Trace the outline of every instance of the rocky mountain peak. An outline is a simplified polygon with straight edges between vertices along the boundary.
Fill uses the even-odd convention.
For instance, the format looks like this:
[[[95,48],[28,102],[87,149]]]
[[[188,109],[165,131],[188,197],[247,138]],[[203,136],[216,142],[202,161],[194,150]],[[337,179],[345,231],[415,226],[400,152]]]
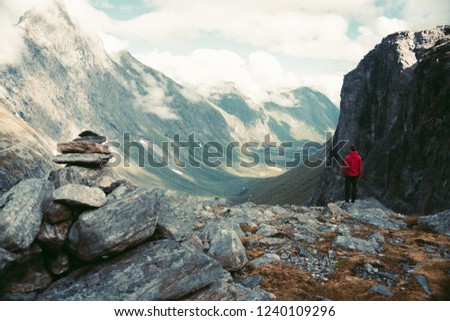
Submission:
[[[332,145],[336,146],[340,141],[347,141],[346,147],[340,150],[341,157],[345,157],[351,145],[356,145],[363,159],[363,176],[361,180],[361,195],[373,195],[392,208],[408,213],[418,212],[431,213],[446,209],[450,207],[448,157],[444,151],[448,150],[449,123],[448,103],[450,99],[450,53],[450,26],[443,26],[428,30],[417,32],[401,32],[390,35],[365,56],[355,69],[345,76],[341,94],[341,113]],[[341,163],[333,162],[331,167],[326,168],[320,185],[312,199],[312,203],[324,203],[331,200],[342,199]],[[328,164],[330,166],[333,155],[330,141]]]

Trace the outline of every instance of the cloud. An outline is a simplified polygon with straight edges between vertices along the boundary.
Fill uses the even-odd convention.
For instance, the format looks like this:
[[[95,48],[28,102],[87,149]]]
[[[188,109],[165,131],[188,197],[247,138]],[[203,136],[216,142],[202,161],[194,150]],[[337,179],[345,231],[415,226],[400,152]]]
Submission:
[[[19,18],[24,11],[23,5],[19,3],[11,1],[0,1],[0,6],[0,65],[7,64],[11,64],[17,62],[24,47],[25,47],[22,38],[21,30],[15,26],[18,22]]]
[[[208,97],[215,92],[227,92],[231,86],[224,83],[232,83],[239,90],[256,102],[268,101],[270,93],[296,88],[301,85],[299,78],[293,73],[285,70],[274,56],[266,52],[260,51],[254,52],[244,58],[229,50],[199,49],[194,51],[189,55],[174,55],[168,52],[162,52],[154,51],[135,55],[139,60],[156,69],[163,71],[166,75],[183,84],[193,87],[203,96]]]

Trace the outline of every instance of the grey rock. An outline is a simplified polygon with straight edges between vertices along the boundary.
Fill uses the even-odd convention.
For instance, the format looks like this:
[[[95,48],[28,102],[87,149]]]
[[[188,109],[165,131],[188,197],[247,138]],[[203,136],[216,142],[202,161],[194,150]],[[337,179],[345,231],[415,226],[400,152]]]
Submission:
[[[355,250],[363,252],[372,253],[376,254],[378,249],[380,249],[380,245],[376,242],[353,237],[348,235],[344,236],[342,235],[338,235],[333,242],[334,247],[335,246],[340,246],[345,248],[349,250]]]
[[[66,272],[70,269],[70,264],[69,257],[66,253],[62,252],[57,256],[57,257],[50,260],[48,265],[50,270],[52,274],[56,275],[60,275]]]
[[[316,238],[312,236],[307,235],[300,233],[291,233],[293,234],[289,237],[293,240],[296,241],[304,241],[309,244],[313,244],[315,242]]]
[[[46,203],[49,202],[49,198],[53,189],[53,184],[45,180],[39,179],[25,179],[16,185],[1,198],[0,203],[0,247],[10,251],[14,251],[28,248],[34,240],[39,231],[39,229],[43,216],[43,208]]]
[[[233,230],[237,234],[239,238],[245,237],[245,233],[241,229],[240,225],[233,220],[220,219],[218,220],[210,221],[202,228],[198,235],[202,241],[211,241],[214,236],[218,234],[220,230]]]
[[[349,210],[349,215],[353,218],[359,221],[370,224],[377,227],[381,229],[398,230],[402,229],[406,227],[406,225],[403,220],[397,219],[393,219],[389,218],[386,212],[381,209],[377,208],[373,208],[369,209],[358,210],[360,209]]]
[[[43,221],[38,234],[37,239],[45,248],[45,249],[49,249],[56,252],[60,250],[64,245],[68,237],[69,229],[71,225],[71,221],[68,221],[56,224],[55,225],[47,223],[46,221]]]
[[[274,227],[270,225],[264,224],[260,224],[260,229],[255,233],[265,236],[272,236],[277,234],[278,232],[278,230]]]
[[[191,234],[191,236],[187,239],[181,242],[181,244],[188,247],[193,250],[198,250],[203,251],[204,248],[202,242],[199,237],[195,234]]]
[[[172,239],[178,241],[182,241],[188,238],[192,234],[195,222],[194,213],[198,203],[191,197],[185,193],[173,191],[166,191],[160,199],[159,201],[160,207],[158,212],[159,218],[157,226],[158,231],[162,233],[165,238]]]
[[[52,224],[60,223],[72,219],[73,210],[67,205],[59,202],[52,201],[47,204],[47,205],[44,210],[44,217],[46,221]]]
[[[109,203],[98,209],[82,213],[77,220],[72,226],[69,233],[68,245],[73,254],[80,259],[84,261],[89,261],[98,258],[121,252],[131,246],[141,243],[154,234],[158,217],[158,202],[160,191],[156,189],[152,190],[140,188],[128,194],[123,198]]]
[[[239,281],[240,284],[246,287],[253,289],[259,287],[260,284],[263,279],[264,278],[260,275],[251,275]]]
[[[267,253],[260,257],[249,262],[248,265],[252,267],[257,267],[264,264],[269,264],[279,262],[281,261],[281,259],[277,254],[273,254]]]
[[[57,155],[52,159],[54,163],[61,164],[79,165],[90,166],[96,166],[105,165],[112,157],[112,155],[106,154],[90,154],[74,153],[69,154],[65,154]]]
[[[111,152],[107,146],[88,141],[74,141],[66,143],[57,143],[57,151],[66,154],[70,153],[93,154],[111,154]]]
[[[270,301],[275,299],[274,295],[265,291],[261,289],[249,289],[249,288],[237,283],[217,282],[205,290],[198,292],[187,298],[187,300],[194,301]]]
[[[369,273],[371,274],[376,272],[379,271],[375,268],[369,263],[365,263],[364,266],[365,270]]]
[[[270,211],[264,211],[254,208],[255,204],[251,203],[243,203],[245,204],[236,205],[230,208],[229,216],[238,224],[242,224],[257,223],[257,224],[272,220],[277,219],[276,215]]]
[[[52,180],[57,188],[67,184],[79,184],[94,187],[98,187],[106,193],[110,193],[125,180],[116,174],[113,168],[107,167],[89,168],[78,166],[70,166],[61,169],[51,174],[49,179]]]
[[[128,182],[123,182],[125,183],[121,184],[117,187],[111,193],[107,195],[107,202],[115,201],[115,200],[123,198],[128,194],[135,191],[138,187]]]
[[[328,203],[327,206],[328,211],[331,215],[336,216],[341,216],[347,214],[347,211],[338,206],[337,204],[333,203]]]
[[[429,287],[427,279],[424,275],[415,275],[415,278],[416,280],[420,285],[426,294],[430,296],[432,295],[432,293]]]
[[[369,241],[375,242],[381,245],[385,243],[385,238],[378,232],[373,232],[369,237]]]
[[[268,247],[277,246],[283,244],[287,242],[287,240],[283,238],[278,238],[266,237],[259,240],[259,244],[263,246],[270,246]]]
[[[217,260],[222,266],[224,268],[229,271],[237,271],[244,267],[248,260],[246,254],[245,249],[241,241],[236,233],[232,230],[220,230],[217,235],[215,235],[211,241],[211,246],[209,250],[208,255]]]
[[[71,205],[75,206],[92,207],[97,208],[103,206],[106,202],[106,195],[100,188],[96,187],[90,187],[78,184],[67,184],[56,189],[53,193],[53,199],[58,202],[62,202]]]
[[[450,236],[450,210],[447,210],[442,212],[434,214],[435,215],[424,216],[419,218],[418,223],[423,225],[436,232]]]
[[[369,291],[380,294],[385,296],[392,297],[393,295],[393,293],[391,291],[391,290],[384,286],[380,285],[374,284],[367,290]]]
[[[54,283],[37,298],[41,300],[147,300],[175,300],[197,291],[213,283],[222,276],[223,270],[217,262],[199,251],[192,251],[172,240],[161,240],[141,245],[135,249],[111,260],[95,265],[89,265],[73,272]]]

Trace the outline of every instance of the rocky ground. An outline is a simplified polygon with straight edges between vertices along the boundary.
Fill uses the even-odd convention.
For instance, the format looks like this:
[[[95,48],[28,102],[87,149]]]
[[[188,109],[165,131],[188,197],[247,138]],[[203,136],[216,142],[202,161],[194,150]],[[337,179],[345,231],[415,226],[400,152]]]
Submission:
[[[205,251],[211,246],[203,230],[212,230],[212,226],[224,226],[235,231],[243,243],[249,262],[240,270],[232,274],[235,280],[251,288],[261,288],[275,295],[278,300],[448,300],[450,296],[450,251],[449,226],[450,212],[443,212],[430,217],[405,216],[392,212],[374,199],[366,199],[347,206],[341,202],[331,203],[326,207],[270,206],[247,203],[231,207],[219,206],[207,206],[196,212],[198,234],[202,240]]]
[[[58,145],[61,154],[54,161],[68,165],[51,173],[47,179],[24,179],[0,199],[0,298],[4,300],[448,300],[450,296],[450,211],[426,217],[405,216],[392,212],[374,199],[359,200],[354,204],[330,203],[327,207],[273,206],[248,203],[230,206],[222,199],[204,200],[174,191],[140,188],[121,178],[105,164],[109,159],[109,152],[102,143],[106,140],[92,132],[84,132],[73,142]]]

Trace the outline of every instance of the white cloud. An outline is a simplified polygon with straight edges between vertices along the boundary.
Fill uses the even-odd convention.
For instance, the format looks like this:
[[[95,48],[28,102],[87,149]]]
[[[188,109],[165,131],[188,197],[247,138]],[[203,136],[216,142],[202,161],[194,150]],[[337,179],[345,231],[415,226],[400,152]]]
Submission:
[[[183,84],[194,87],[202,95],[208,97],[212,92],[229,90],[229,85],[224,86],[224,82],[231,82],[239,90],[256,102],[262,102],[270,99],[270,93],[296,88],[301,85],[299,78],[293,73],[285,70],[274,56],[268,53],[260,51],[252,53],[245,59],[233,52],[225,50],[199,49],[186,56],[179,55],[175,56],[167,52],[152,51],[145,54],[135,55],[138,59],[150,66],[163,72],[170,77]]]
[[[96,1],[97,6],[114,10],[111,0],[64,0],[73,21],[88,32],[95,33],[101,37],[107,52],[133,47],[137,44],[140,48],[153,46],[153,50],[145,54],[136,55],[149,65],[164,72],[179,82],[196,86],[202,93],[208,93],[212,86],[218,86],[225,81],[235,82],[243,92],[257,100],[267,99],[267,91],[303,85],[309,85],[327,94],[335,103],[339,102],[339,92],[345,70],[322,71],[308,75],[290,72],[281,64],[285,55],[300,60],[305,59],[317,64],[322,60],[343,61],[355,64],[387,34],[399,30],[428,28],[448,22],[450,17],[448,0],[431,0],[427,1],[411,0],[332,0],[310,1],[286,0],[182,0],[142,0],[152,9],[133,19],[125,20],[114,20],[104,12],[94,8],[91,2]],[[0,62],[14,61],[23,46],[15,28],[11,27],[22,13],[32,5],[44,3],[48,0],[35,0],[25,1],[3,0],[0,5]],[[255,53],[242,57],[232,51],[242,45],[255,47]],[[353,37],[348,36],[351,21],[357,21],[359,28]],[[204,43],[211,43],[216,48],[225,47],[231,50],[194,49],[207,47]],[[180,48],[178,55],[166,48]],[[188,46],[192,52],[183,52],[182,48]],[[402,13],[394,18],[395,10]]]

